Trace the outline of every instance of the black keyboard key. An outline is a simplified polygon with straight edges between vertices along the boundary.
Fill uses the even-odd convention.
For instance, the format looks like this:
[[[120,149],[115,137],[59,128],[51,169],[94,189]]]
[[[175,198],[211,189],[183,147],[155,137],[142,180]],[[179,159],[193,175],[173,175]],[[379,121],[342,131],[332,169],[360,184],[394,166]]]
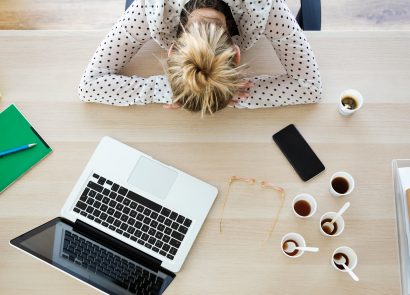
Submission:
[[[135,235],[136,237],[140,238],[142,236],[143,232],[139,230],[136,230]]]
[[[159,224],[157,228],[159,231],[163,232],[165,230],[165,226],[163,224]]]
[[[154,245],[156,241],[157,240],[153,237],[151,237],[148,239],[148,243],[152,245]]]
[[[134,236],[132,236],[131,239],[133,241],[137,241],[137,238]]]
[[[96,217],[95,222],[96,222],[100,224],[102,221],[101,219],[97,218]]]
[[[122,226],[121,224],[120,228],[125,231],[126,229],[127,231],[128,225],[126,223],[122,223]]]
[[[124,200],[124,196],[120,195],[118,195],[116,199],[116,201],[121,202]]]
[[[124,231],[123,236],[124,236],[128,238],[130,238],[130,234],[129,234],[125,232]]]
[[[95,208],[93,208],[89,206],[88,206],[86,210],[87,213],[92,213],[94,209]]]
[[[114,217],[116,218],[120,218],[122,215],[123,214],[119,211],[117,211],[114,213]]]
[[[94,199],[93,199],[89,197],[86,202],[87,204],[92,205],[94,203]]]
[[[90,190],[89,194],[88,195],[94,198],[95,196],[96,198],[97,192],[96,191]]]
[[[170,254],[169,253],[166,257],[172,260],[173,260],[174,256]]]
[[[183,225],[187,227],[189,227],[190,226],[192,221],[190,219],[186,218]]]
[[[93,215],[96,217],[100,217],[99,216],[101,212],[101,211],[96,209],[96,210],[93,211]]]
[[[158,222],[154,220],[152,220],[150,225],[152,226],[150,227],[156,228],[158,226]]]
[[[124,196],[127,194],[128,190],[126,188],[122,187],[120,187],[118,191],[118,193]]]
[[[164,232],[169,235],[171,234],[172,230],[171,228],[167,227],[166,227]]]
[[[184,226],[182,225],[181,224],[178,230],[180,233],[185,234],[186,234],[188,229]]]
[[[144,215],[149,216],[151,212],[151,210],[150,210],[147,208],[146,208],[143,213]]]
[[[113,192],[112,191],[109,195],[110,198],[112,199],[116,199],[117,197],[117,193]]]
[[[169,243],[170,245],[176,248],[179,248],[181,244],[180,241],[179,241],[175,239],[173,237]]]
[[[109,206],[113,208],[115,208],[115,207],[117,204],[117,202],[113,200],[112,199],[109,203]]]
[[[115,211],[113,208],[109,208],[108,207],[107,214],[112,215],[116,212]]]
[[[137,205],[137,203],[133,202],[131,202],[130,206],[132,209],[136,209]]]
[[[145,217],[143,221],[145,224],[149,225],[151,221],[152,220],[148,217]]]
[[[108,215],[105,213],[101,213],[100,218],[101,219],[104,221],[107,219]]]
[[[148,232],[149,228],[146,224],[144,224],[141,229],[143,232]]]
[[[147,207],[154,211],[159,212],[161,211],[162,206],[158,204],[139,195],[131,191],[129,191],[127,195],[127,197],[134,201]]]
[[[130,215],[131,217],[135,218],[137,216],[137,212],[133,210],[131,210]]]
[[[170,241],[170,237],[168,235],[164,235],[162,239],[162,241],[165,241],[163,242],[168,243]]]
[[[87,198],[87,196],[85,195],[81,195],[79,200],[85,202]]]
[[[87,196],[90,190],[91,189],[86,187],[83,192],[82,195],[83,196]]]
[[[178,223],[174,222],[173,222],[171,226],[171,228],[175,230],[178,229],[179,225]]]
[[[176,220],[176,219],[178,215],[176,212],[172,212],[169,217],[170,219],[175,220]]]
[[[87,218],[91,220],[94,220],[95,218],[92,214],[88,214]]]
[[[157,219],[159,223],[160,221],[162,224],[165,220],[165,217],[163,215],[159,215]]]
[[[152,228],[150,228],[148,232],[149,235],[154,236],[156,232],[156,230]]]
[[[163,246],[163,242],[162,242],[159,240],[157,240],[155,244],[156,247],[161,248]]]
[[[141,237],[142,240],[147,241],[149,238],[149,236],[145,233],[143,233]]]
[[[164,243],[162,247],[163,250],[167,252],[170,248],[170,245],[169,245],[165,243]]]
[[[172,246],[169,252],[170,254],[175,255],[177,253],[177,249],[173,247]]]
[[[128,233],[133,234],[134,234],[135,230],[135,228],[134,228],[131,226],[130,226],[127,231]]]
[[[165,251],[161,250],[160,251],[159,253],[164,256],[166,256],[167,253]]]
[[[153,251],[158,253],[159,252],[159,248],[155,247],[152,248]]]
[[[114,221],[114,226],[119,227],[121,225],[121,221],[117,219],[117,220]]]
[[[126,207],[127,206],[132,202],[127,198],[126,197],[123,201],[123,203]]]
[[[101,201],[103,199],[103,195],[99,193],[98,193],[95,198],[96,200]]]
[[[143,221],[144,217],[144,215],[140,214],[137,215],[137,220],[142,221]]]
[[[135,224],[136,220],[132,218],[129,218],[127,223],[132,226]]]
[[[123,231],[119,229],[116,229],[116,232],[120,234],[123,234]]]
[[[102,222],[102,225],[106,227],[108,227],[110,225],[106,222]]]
[[[123,213],[128,214],[129,214],[131,209],[128,207],[124,207],[122,211]]]
[[[135,224],[135,227],[139,229],[141,228],[143,224],[141,222],[137,221]]]
[[[164,206],[161,211],[161,214],[167,217],[170,215],[171,212],[172,211],[166,208]]]
[[[93,172],[93,177],[98,179],[100,176],[98,174],[94,173]]]
[[[120,217],[121,221],[126,222],[128,219],[128,215],[124,214],[122,214],[121,219]]]
[[[111,224],[116,220],[111,216],[109,216],[106,221],[110,224]]]
[[[108,208],[108,206],[104,204],[100,207],[100,208],[101,211],[106,212],[107,212]]]
[[[119,185],[115,183],[114,183],[111,188],[111,190],[117,192],[119,188]]]
[[[101,192],[102,192],[103,188],[102,186],[95,183],[91,181],[90,180],[87,186],[91,188],[96,191]]]
[[[106,179],[104,177],[100,177],[98,181],[99,184],[103,185],[104,184]]]
[[[86,215],[88,214],[82,211],[80,214],[84,216],[88,216]]]
[[[115,208],[120,211],[122,210],[124,206],[120,203],[117,203],[116,207]]]
[[[153,248],[152,247],[152,245],[147,242],[146,244],[145,242],[145,247],[149,249]]]
[[[103,195],[108,196],[110,192],[111,191],[106,188],[105,187],[102,193]]]
[[[139,239],[138,242],[139,244],[144,245],[145,243],[143,240]]]
[[[113,231],[115,231],[116,228],[112,225],[109,225],[109,229]]]
[[[96,201],[93,206],[94,207],[98,209],[101,207],[101,202],[97,201]]]
[[[137,210],[138,212],[142,213],[144,211],[144,207],[140,205],[138,205]]]
[[[172,220],[171,220],[167,218],[164,223],[165,225],[170,226],[172,224]]]
[[[157,239],[161,239],[163,237],[163,233],[159,232],[161,231],[156,231],[158,232],[155,234],[155,236]]]
[[[104,197],[102,200],[102,203],[107,204],[111,201],[110,200],[108,197]]]
[[[82,211],[80,209],[76,207],[76,208],[73,209],[74,212],[79,213]]]
[[[184,235],[176,231],[173,231],[171,235],[172,237],[180,241],[182,241],[184,237]]]
[[[183,224],[183,222],[185,218],[183,216],[179,215],[177,219],[177,222],[181,224]]]
[[[76,205],[76,207],[81,208],[79,209],[85,210],[87,208],[87,204],[84,203],[80,201],[78,201]]]
[[[112,185],[114,183],[112,181],[108,180],[106,180],[106,182],[108,185]]]

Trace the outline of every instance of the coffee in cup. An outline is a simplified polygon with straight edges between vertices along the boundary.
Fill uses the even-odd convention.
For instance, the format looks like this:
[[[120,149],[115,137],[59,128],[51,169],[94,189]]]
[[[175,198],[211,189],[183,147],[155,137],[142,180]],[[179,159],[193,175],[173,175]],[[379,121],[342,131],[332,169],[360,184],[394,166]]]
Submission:
[[[310,217],[314,215],[317,209],[317,203],[314,197],[308,194],[304,193],[298,195],[293,199],[292,208],[293,206],[293,211],[297,217],[302,218],[306,218]]]
[[[353,191],[355,184],[353,177],[348,173],[346,172],[337,172],[331,177],[329,190],[332,195],[336,197],[346,196],[350,194]]]
[[[326,236],[327,237],[335,237],[340,235],[344,230],[345,223],[343,217],[344,216],[339,216],[335,221],[334,223],[330,224],[333,219],[336,215],[338,213],[334,212],[327,212],[321,216],[319,224],[319,229],[322,235]]]
[[[338,109],[341,114],[345,116],[349,116],[353,114],[355,112],[362,107],[363,103],[363,98],[361,94],[356,90],[352,89],[347,89],[349,90],[346,90],[341,93],[339,102]]]

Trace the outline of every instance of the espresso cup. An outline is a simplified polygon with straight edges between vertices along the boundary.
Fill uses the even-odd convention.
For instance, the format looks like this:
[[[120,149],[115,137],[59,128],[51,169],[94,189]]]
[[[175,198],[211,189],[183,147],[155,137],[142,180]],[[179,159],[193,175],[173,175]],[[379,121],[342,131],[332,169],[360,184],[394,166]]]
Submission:
[[[343,91],[340,96],[338,106],[338,110],[341,115],[345,116],[349,116],[351,115],[362,107],[363,103],[363,98],[361,94],[356,90],[352,89],[348,89],[344,91]]]
[[[309,194],[305,193],[303,193],[294,197],[292,204],[292,208],[295,215],[298,217],[303,219],[308,218],[314,215],[317,209],[317,203],[314,197]]]
[[[332,175],[332,176],[330,180],[330,185],[329,190],[332,196],[336,197],[347,196],[352,192],[355,186],[355,183],[353,178],[349,173],[345,172],[337,172]]]
[[[288,241],[292,241],[293,242],[299,247],[306,247],[306,243],[304,239],[300,234],[296,233],[288,233],[283,236],[280,246],[282,251],[285,256],[292,258],[297,258],[301,256],[304,252],[303,250],[295,250],[294,252],[290,253],[285,252],[284,247],[284,243]]]
[[[327,212],[321,216],[319,223],[319,229],[322,235],[326,237],[336,237],[340,235],[344,230],[345,224],[343,217],[344,216],[339,216],[333,224],[334,228],[332,233],[325,232],[325,231],[322,227],[322,223],[324,224],[325,220],[327,222],[331,222],[336,215],[338,213],[334,212]]]
[[[342,265],[338,265],[337,266],[335,262],[334,263],[335,255],[340,254],[344,256],[346,260],[346,266],[352,270],[357,266],[358,260],[357,256],[354,250],[349,247],[345,246],[344,246],[337,248],[333,253],[331,259],[331,263],[334,268],[339,271],[343,272],[347,272],[343,267]]]

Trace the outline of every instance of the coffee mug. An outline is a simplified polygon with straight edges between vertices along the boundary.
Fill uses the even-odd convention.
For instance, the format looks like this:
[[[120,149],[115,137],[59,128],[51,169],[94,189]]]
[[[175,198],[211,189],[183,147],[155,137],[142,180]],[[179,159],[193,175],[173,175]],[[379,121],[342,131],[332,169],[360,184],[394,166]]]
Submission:
[[[362,107],[363,103],[363,98],[361,94],[356,90],[352,89],[347,89],[341,93],[339,100],[338,109],[340,114],[344,116],[349,116],[351,115]]]

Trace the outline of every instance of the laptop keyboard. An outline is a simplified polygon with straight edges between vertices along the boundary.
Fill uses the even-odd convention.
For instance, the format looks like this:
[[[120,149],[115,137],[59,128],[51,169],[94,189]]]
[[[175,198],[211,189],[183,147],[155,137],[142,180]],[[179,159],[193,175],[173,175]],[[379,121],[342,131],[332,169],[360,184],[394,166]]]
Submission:
[[[192,222],[191,220],[173,211],[135,193],[97,174],[93,174],[91,178],[74,208],[73,211],[78,213],[95,222],[129,239],[171,260],[173,260]]]
[[[107,278],[109,280],[134,294],[158,294],[163,283],[163,279],[144,269],[130,260],[124,258],[83,238],[72,232],[66,230],[64,234],[62,257],[90,271]]]

